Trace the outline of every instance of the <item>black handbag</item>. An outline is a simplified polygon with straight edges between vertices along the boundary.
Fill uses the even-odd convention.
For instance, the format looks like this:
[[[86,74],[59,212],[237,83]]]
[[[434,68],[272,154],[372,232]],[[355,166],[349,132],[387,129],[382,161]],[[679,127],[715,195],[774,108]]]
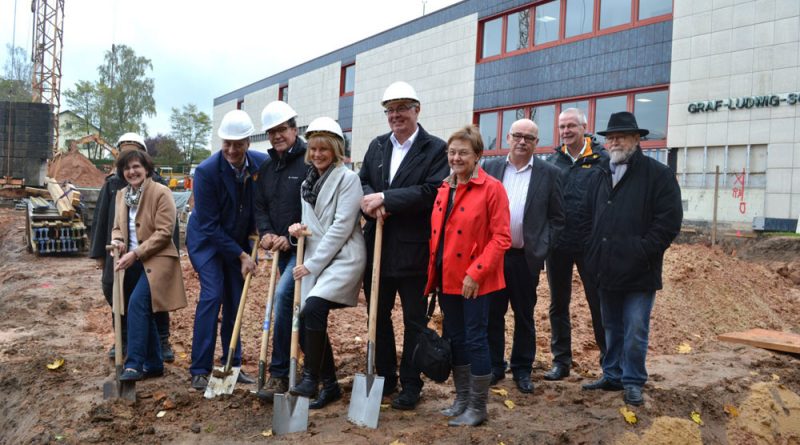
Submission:
[[[450,340],[442,338],[435,330],[428,327],[426,322],[426,326],[419,326],[420,330],[417,340],[417,344],[414,349],[412,357],[412,361],[416,368],[429,378],[436,382],[441,383],[448,379],[452,368],[451,362],[452,354]],[[436,292],[430,299],[426,316],[427,321],[429,321],[434,311],[436,303]]]

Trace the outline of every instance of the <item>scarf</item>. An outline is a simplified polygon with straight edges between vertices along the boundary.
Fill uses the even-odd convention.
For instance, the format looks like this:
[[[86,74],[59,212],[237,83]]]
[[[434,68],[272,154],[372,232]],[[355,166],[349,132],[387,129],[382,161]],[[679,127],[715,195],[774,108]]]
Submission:
[[[322,187],[332,171],[336,168],[333,164],[321,176],[315,167],[311,166],[309,168],[306,177],[301,186],[301,192],[302,198],[312,206],[315,206],[317,198]]]
[[[144,190],[144,182],[137,190],[130,184],[125,188],[125,192],[124,196],[125,202],[128,207],[133,207],[138,206],[142,195]]]

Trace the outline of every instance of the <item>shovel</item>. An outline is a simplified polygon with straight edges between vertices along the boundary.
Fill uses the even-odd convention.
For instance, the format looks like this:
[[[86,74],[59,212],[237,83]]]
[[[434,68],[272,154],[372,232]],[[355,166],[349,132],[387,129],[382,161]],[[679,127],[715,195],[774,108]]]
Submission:
[[[374,363],[376,335],[376,323],[379,287],[380,269],[382,249],[383,219],[377,218],[372,274],[369,311],[367,353],[367,368],[366,375],[357,372],[354,379],[348,414],[348,420],[355,425],[377,429],[384,384],[384,377],[375,375],[374,370]]]
[[[105,250],[110,251],[114,262],[114,275],[112,293],[112,310],[114,318],[115,344],[115,379],[104,382],[103,389],[103,395],[104,399],[119,398],[136,402],[135,381],[120,381],[119,378],[123,371],[123,361],[122,324],[121,318],[124,313],[123,281],[124,274],[124,270],[115,270],[119,259],[119,252],[116,246],[108,245]]]
[[[274,398],[273,421],[273,432],[277,435],[306,431],[308,426],[309,397],[297,396],[287,392],[283,394],[275,394]],[[299,318],[301,298],[301,279],[295,280],[290,358],[289,381],[289,388],[295,387],[296,383],[299,339]],[[306,230],[298,239],[296,259],[296,266],[303,265],[305,238],[311,234]]]
[[[272,253],[272,263],[270,279],[267,296],[265,316],[262,335],[258,366],[257,387],[255,392],[258,396],[265,385],[266,371],[266,357],[272,318],[274,291],[275,292],[278,273],[278,266],[280,254],[280,249]]]
[[[204,395],[205,399],[212,399],[217,396],[225,394],[229,395],[233,393],[234,388],[241,370],[241,366],[235,367],[231,366],[232,361],[238,340],[245,307],[249,285],[251,281],[252,273],[248,272],[245,279],[230,343],[226,363],[224,367],[216,367],[213,371],[208,382]],[[256,258],[258,246],[258,238],[252,238],[254,242],[251,258]]]

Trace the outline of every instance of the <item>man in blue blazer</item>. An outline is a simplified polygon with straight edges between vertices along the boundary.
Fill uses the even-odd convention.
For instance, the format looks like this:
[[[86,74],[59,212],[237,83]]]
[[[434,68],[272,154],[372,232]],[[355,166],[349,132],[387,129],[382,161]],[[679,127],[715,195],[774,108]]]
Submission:
[[[222,307],[222,322],[220,330],[223,354],[220,361],[226,362],[229,346],[245,275],[256,270],[255,258],[250,258],[251,247],[249,236],[255,229],[253,210],[253,183],[261,164],[266,158],[265,154],[249,151],[249,137],[254,131],[253,123],[244,111],[234,110],[224,116],[217,134],[222,140],[222,148],[196,167],[194,182],[194,208],[186,228],[186,244],[191,262],[198,275],[201,288],[196,310],[192,343],[191,384],[195,390],[205,391],[213,365],[213,356],[216,342],[218,313]],[[233,366],[241,366],[241,343],[234,350]],[[255,383],[251,376],[239,373],[239,383]]]

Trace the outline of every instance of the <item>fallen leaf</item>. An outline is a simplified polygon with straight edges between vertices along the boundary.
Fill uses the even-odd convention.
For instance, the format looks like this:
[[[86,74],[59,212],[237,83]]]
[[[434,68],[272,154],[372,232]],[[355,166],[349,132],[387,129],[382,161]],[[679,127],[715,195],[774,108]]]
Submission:
[[[680,354],[687,354],[691,352],[692,351],[692,347],[686,342],[682,342],[677,348],[677,352]]]
[[[381,404],[380,406],[380,410],[383,411],[385,411],[389,409],[390,405],[388,404]]]
[[[46,365],[49,370],[55,370],[59,368],[64,364],[65,360],[61,358],[53,361],[53,362]]]
[[[157,391],[152,394],[152,395],[155,401],[159,402],[162,400],[167,398],[167,396],[166,392],[162,391]]]
[[[699,413],[695,411],[692,411],[690,415],[690,418],[696,423],[701,426],[704,424]]]
[[[772,379],[773,381],[777,381],[780,380],[780,376],[776,374],[772,373],[774,374],[771,374]]]
[[[732,417],[738,417],[739,413],[737,408],[733,405],[725,404],[723,410],[724,408],[724,412]]]
[[[508,396],[508,392],[506,389],[500,388],[491,388],[491,390],[493,393],[498,395],[502,397],[506,397]]]
[[[404,445],[406,444],[402,442],[398,439],[390,443],[390,445]]]
[[[179,356],[182,360],[183,359],[187,358],[187,353],[183,352],[185,353],[180,353]]]
[[[626,422],[633,425],[637,423],[638,419],[635,413],[627,408],[628,407],[623,407],[619,409],[619,411],[623,416]]]
[[[512,410],[515,408],[515,404],[512,400],[508,399],[504,401],[504,405],[510,410]]]
[[[65,436],[61,435],[55,435],[54,437],[56,441],[61,441],[65,439]]]
[[[166,415],[166,411],[162,411],[164,410],[160,411],[159,411],[156,416],[157,418],[161,418],[165,416]]]
[[[169,410],[174,409],[176,408],[176,404],[173,400],[169,399],[165,399],[162,406],[163,410]]]
[[[497,443],[499,444],[497,445],[505,445],[505,443],[501,441]]]
[[[264,437],[269,437],[273,436],[273,432],[272,429],[267,430],[263,431],[262,431],[261,435]]]

